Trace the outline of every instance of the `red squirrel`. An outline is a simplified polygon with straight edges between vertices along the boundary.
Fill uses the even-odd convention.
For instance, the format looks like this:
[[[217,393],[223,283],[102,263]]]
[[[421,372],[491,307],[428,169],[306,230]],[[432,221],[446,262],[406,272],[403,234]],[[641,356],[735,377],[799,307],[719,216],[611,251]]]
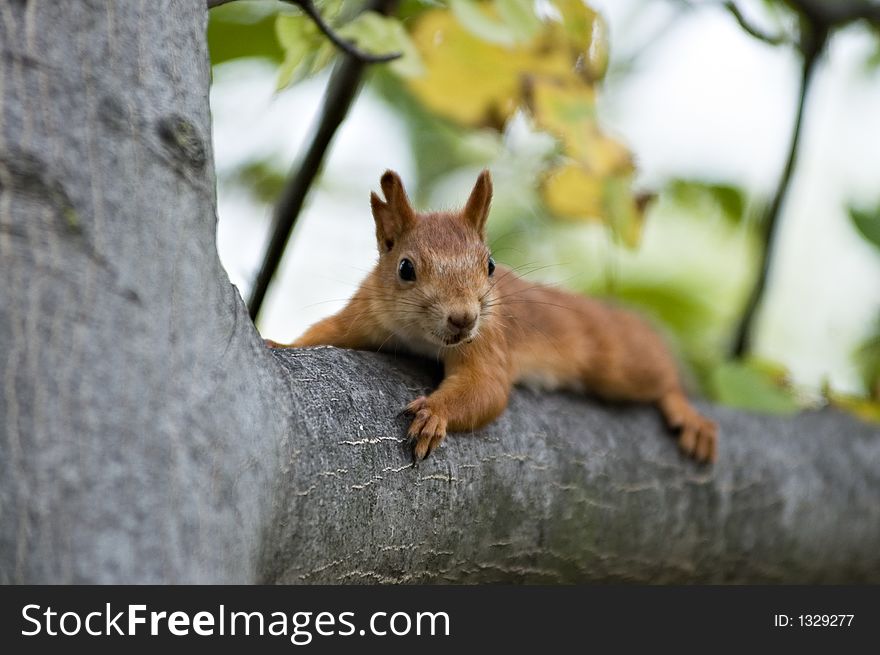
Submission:
[[[495,263],[484,239],[492,195],[492,181],[487,169],[480,174],[463,210],[419,213],[413,210],[399,175],[389,170],[380,178],[384,201],[374,192],[370,196],[380,260],[342,311],[311,326],[302,336],[287,346],[268,341],[269,346],[302,347],[325,345],[362,350],[399,349],[436,358],[444,364],[444,380],[434,392],[411,401],[405,411],[414,416],[408,432],[416,463],[431,454],[450,431],[471,431],[490,423],[505,410],[513,384],[524,383],[547,388],[585,390],[607,399],[656,403],[668,426],[679,431],[680,450],[702,463],[716,459],[717,426],[695,409],[684,394],[675,362],[659,336],[637,315],[590,298],[524,280],[513,271]]]

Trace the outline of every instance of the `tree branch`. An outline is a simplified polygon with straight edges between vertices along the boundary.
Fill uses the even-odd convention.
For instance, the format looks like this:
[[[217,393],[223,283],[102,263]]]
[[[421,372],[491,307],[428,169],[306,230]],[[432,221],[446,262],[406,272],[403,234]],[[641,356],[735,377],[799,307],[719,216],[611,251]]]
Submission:
[[[412,469],[404,437],[408,420],[395,415],[412,397],[435,384],[429,361],[328,348],[270,351],[282,370],[293,407],[308,408],[297,420],[299,438],[278,455],[287,463],[287,451],[299,452],[277,487],[278,515],[268,524],[258,580],[265,583],[418,582],[422,583],[759,582],[880,581],[880,505],[875,501],[880,477],[880,440],[875,428],[832,409],[788,418],[749,415],[729,409],[700,405],[719,424],[722,437],[718,464],[704,468],[682,458],[653,407],[599,403],[577,394],[543,394],[517,388],[507,411],[490,427],[468,434],[454,434],[419,469]],[[834,434],[839,441],[832,454],[826,441]]]
[[[319,173],[327,150],[338,128],[346,116],[361,85],[365,66],[362,60],[349,55],[341,60],[331,76],[317,128],[303,158],[293,167],[273,213],[273,226],[267,249],[248,301],[249,313],[254,321],[259,314],[266,293],[278,267],[311,185]],[[384,14],[392,13],[398,0],[369,0],[364,7],[364,11],[377,11]]]

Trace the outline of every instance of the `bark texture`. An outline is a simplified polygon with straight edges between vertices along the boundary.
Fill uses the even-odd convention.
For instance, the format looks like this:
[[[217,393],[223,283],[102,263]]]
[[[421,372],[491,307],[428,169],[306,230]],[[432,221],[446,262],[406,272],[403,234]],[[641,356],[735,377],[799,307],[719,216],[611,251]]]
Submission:
[[[217,258],[204,1],[47,3],[0,1],[0,582],[271,582],[880,581],[880,438],[875,428],[831,411],[778,420],[706,406],[723,430],[718,465],[706,470],[681,459],[650,408],[602,405],[574,396],[516,391],[509,411],[485,431],[451,438],[429,462],[414,470],[402,441],[406,420],[395,413],[436,381],[436,371],[423,361],[331,349],[266,351]]]

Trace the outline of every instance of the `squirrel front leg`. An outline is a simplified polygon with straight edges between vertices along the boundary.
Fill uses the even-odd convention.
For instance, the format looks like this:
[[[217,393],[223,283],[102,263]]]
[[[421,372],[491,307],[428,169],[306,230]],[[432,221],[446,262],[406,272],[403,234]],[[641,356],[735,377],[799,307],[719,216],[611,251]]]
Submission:
[[[506,363],[501,355],[487,359],[485,352],[481,354],[470,353],[471,357],[454,354],[445,361],[446,375],[438,388],[431,395],[417,398],[407,406],[406,411],[414,416],[408,432],[409,439],[413,442],[413,458],[416,463],[430,455],[444,439],[447,431],[468,431],[484,426],[499,416],[507,406],[512,384]]]

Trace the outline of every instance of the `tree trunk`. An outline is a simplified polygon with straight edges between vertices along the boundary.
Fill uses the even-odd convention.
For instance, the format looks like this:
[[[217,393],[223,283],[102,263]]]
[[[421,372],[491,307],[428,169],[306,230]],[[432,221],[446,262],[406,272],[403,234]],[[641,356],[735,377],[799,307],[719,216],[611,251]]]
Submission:
[[[407,419],[395,415],[406,402],[434,384],[436,373],[423,361],[328,349],[275,352],[265,349],[216,256],[214,175],[211,149],[205,1],[43,3],[0,0],[0,582],[108,582],[645,581],[880,581],[880,441],[877,430],[841,414],[826,411],[783,420],[706,407],[723,429],[718,465],[705,469],[681,459],[650,408],[600,405],[575,396],[517,391],[501,420],[474,435],[455,435],[427,463],[414,470],[402,440]]]

